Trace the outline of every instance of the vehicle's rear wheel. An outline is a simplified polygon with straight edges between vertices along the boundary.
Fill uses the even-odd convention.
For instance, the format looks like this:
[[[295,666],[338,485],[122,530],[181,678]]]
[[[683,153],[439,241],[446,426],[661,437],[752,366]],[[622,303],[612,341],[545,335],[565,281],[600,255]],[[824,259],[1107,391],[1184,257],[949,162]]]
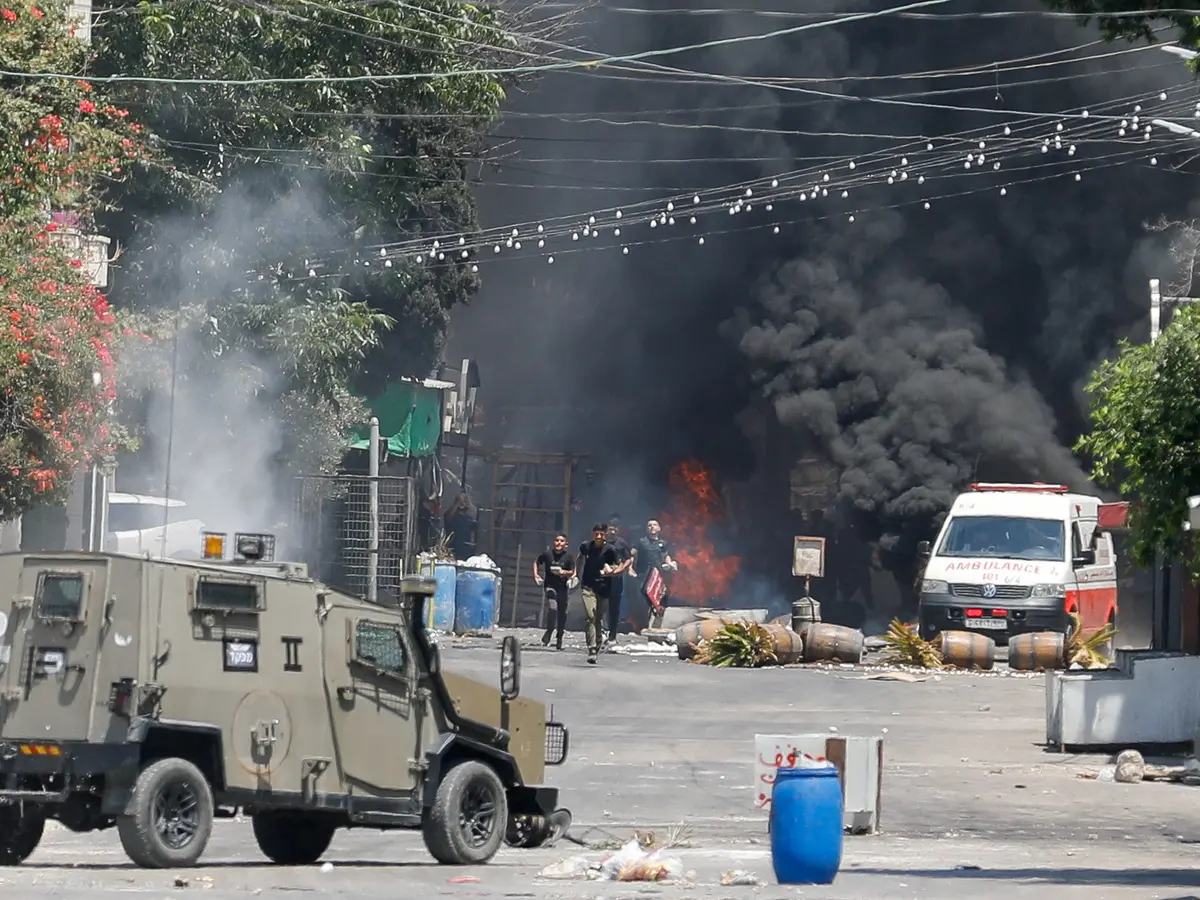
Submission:
[[[504,841],[508,822],[507,798],[503,784],[493,768],[474,760],[460,763],[451,768],[439,785],[433,805],[426,811],[423,822],[423,835],[427,849],[440,864],[465,865],[486,863],[492,859]]]
[[[169,758],[152,763],[141,772],[134,786],[131,805],[133,814],[119,816],[117,822],[122,845],[130,859],[138,866],[153,869],[190,867],[198,861],[210,839],[214,816],[214,806],[211,788],[204,776],[197,767],[183,759]]]
[[[327,850],[337,827],[330,818],[318,814],[288,811],[263,811],[255,814],[252,819],[253,831],[259,847],[263,854],[274,863],[280,865],[308,865],[317,862]]]
[[[32,804],[0,806],[0,866],[15,866],[23,862],[37,849],[44,832],[45,820],[44,815],[40,808]]]

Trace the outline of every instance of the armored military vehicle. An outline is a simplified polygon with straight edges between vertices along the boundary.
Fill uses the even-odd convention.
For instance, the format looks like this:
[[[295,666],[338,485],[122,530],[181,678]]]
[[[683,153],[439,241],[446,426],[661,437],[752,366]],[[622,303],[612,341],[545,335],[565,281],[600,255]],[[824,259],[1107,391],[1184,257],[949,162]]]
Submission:
[[[187,867],[201,858],[216,819],[248,814],[261,852],[276,864],[311,864],[323,856],[337,828],[421,829],[429,852],[442,864],[475,864],[490,861],[502,843],[534,847],[564,834],[571,814],[557,807],[558,790],[540,785],[547,765],[561,765],[567,754],[568,730],[547,717],[543,704],[520,697],[520,647],[511,636],[503,641],[498,689],[443,671],[438,647],[425,627],[433,580],[406,578],[399,595],[368,602],[311,580],[304,565],[274,561],[274,539],[268,535],[235,534],[233,555],[225,554],[226,535],[204,534],[202,559],[192,561],[80,552],[0,554],[0,825],[0,865],[18,865],[36,849],[48,818],[77,833],[116,827],[129,859],[146,868]]]

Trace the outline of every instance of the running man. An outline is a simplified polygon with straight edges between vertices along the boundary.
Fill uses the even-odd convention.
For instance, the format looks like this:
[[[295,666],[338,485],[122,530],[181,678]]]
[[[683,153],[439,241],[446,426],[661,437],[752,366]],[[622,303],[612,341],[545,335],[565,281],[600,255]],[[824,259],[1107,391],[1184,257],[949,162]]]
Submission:
[[[617,642],[617,636],[621,615],[626,574],[632,566],[632,551],[630,546],[620,533],[620,519],[614,514],[610,519],[607,532],[607,541],[617,553],[618,569],[612,580],[607,615],[608,636],[607,644],[614,647]]]
[[[581,590],[586,618],[586,638],[589,664],[595,664],[605,635],[606,613],[611,591],[611,581],[620,564],[616,552],[607,542],[607,525],[599,522],[592,527],[592,539],[580,545],[575,571],[580,573]]]
[[[661,534],[662,530],[661,523],[656,519],[649,519],[646,528],[646,536],[638,541],[632,550],[631,573],[635,580],[641,574],[640,592],[651,613],[650,626],[656,628],[661,626],[663,614],[665,610],[668,593],[665,588],[665,575],[667,571],[675,571],[678,567],[672,556],[670,547]],[[662,581],[662,592],[657,601],[652,590],[652,575],[657,570],[659,578],[654,581]]]
[[[533,565],[533,576],[536,584],[544,588],[547,606],[552,606],[547,619],[547,626],[541,642],[545,646],[549,646],[552,635],[556,630],[556,649],[562,650],[569,595],[569,582],[575,572],[575,561],[569,553],[567,535],[560,533],[555,535],[551,547],[538,556]]]

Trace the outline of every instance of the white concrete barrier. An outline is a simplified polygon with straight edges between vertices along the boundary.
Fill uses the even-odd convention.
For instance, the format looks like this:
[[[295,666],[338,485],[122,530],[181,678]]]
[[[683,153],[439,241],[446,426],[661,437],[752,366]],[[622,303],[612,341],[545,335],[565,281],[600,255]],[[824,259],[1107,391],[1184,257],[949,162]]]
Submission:
[[[755,735],[754,808],[769,812],[775,774],[778,769],[789,767],[789,762],[802,754],[825,759],[834,764],[840,774],[844,804],[844,827],[854,834],[872,834],[879,829],[883,760],[883,738],[879,736],[847,736],[824,734],[801,735]]]
[[[1114,669],[1085,671],[1050,671],[1046,673],[1046,723],[1047,743],[1054,748],[1101,748],[1191,742],[1200,731],[1200,694],[1195,687],[1200,681],[1200,657],[1149,650],[1117,650]]]

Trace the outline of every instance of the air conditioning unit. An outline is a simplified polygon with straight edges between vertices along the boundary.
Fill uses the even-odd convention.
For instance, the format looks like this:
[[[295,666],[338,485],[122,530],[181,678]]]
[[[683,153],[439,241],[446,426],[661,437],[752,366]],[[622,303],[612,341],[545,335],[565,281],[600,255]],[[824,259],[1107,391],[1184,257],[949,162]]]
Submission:
[[[477,393],[481,383],[478,366],[473,360],[463,359],[457,387],[447,391],[443,428],[443,433],[464,435],[468,433],[474,414]]]
[[[98,288],[106,288],[108,284],[109,250],[111,239],[104,235],[84,234],[75,228],[60,228],[50,234],[51,239],[62,247],[69,257],[82,261],[82,271],[87,274],[92,285]]]
[[[72,0],[70,7],[70,16],[77,21],[76,37],[90,44],[93,17],[92,0]]]

